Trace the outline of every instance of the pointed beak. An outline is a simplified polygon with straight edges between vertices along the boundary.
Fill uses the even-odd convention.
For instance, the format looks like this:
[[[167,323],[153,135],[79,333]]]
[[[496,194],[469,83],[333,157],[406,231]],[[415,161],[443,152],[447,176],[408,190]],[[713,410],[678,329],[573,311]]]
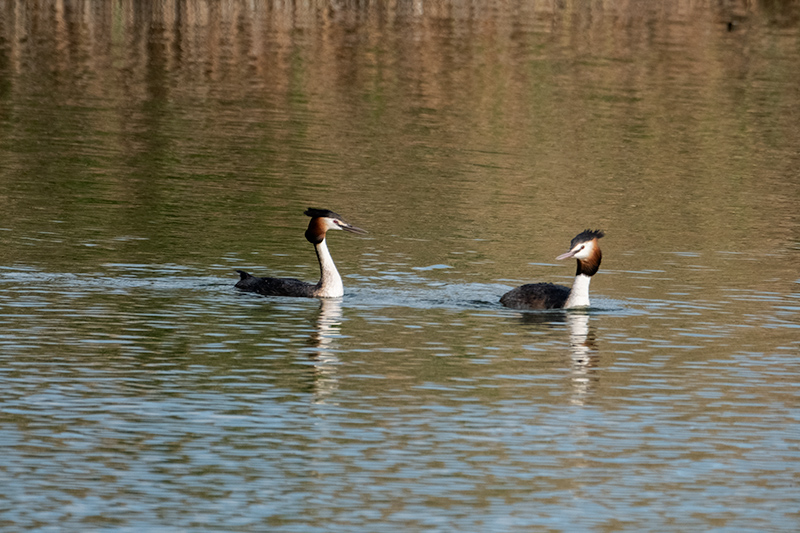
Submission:
[[[569,258],[574,256],[577,252],[577,250],[572,250],[570,251],[560,255],[555,259],[557,260],[561,260]]]
[[[356,227],[346,223],[341,223],[339,225],[341,229],[349,232],[361,235],[363,235],[368,233],[366,230]]]

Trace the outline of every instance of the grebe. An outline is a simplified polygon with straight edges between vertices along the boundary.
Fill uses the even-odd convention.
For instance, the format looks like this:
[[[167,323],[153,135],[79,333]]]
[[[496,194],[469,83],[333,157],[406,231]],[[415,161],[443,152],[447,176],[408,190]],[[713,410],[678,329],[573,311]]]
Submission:
[[[303,213],[312,218],[305,233],[306,239],[314,245],[320,266],[320,281],[315,284],[305,282],[291,278],[262,278],[253,276],[244,271],[236,270],[240,275],[240,280],[236,283],[235,287],[244,291],[257,293],[268,296],[282,296],[324,298],[333,298],[343,296],[343,283],[326,245],[326,231],[331,230],[343,230],[358,234],[366,234],[367,232],[344,221],[340,215],[329,210],[310,208]]]
[[[563,308],[586,307],[590,306],[589,295],[589,287],[592,276],[598,271],[602,257],[602,253],[597,241],[604,236],[604,232],[600,230],[591,230],[587,229],[573,238],[570,244],[570,250],[555,259],[560,260],[575,257],[577,261],[577,272],[571,289],[567,287],[550,283],[540,283],[523,285],[508,292],[501,297],[500,301],[504,306],[517,309],[554,309]]]

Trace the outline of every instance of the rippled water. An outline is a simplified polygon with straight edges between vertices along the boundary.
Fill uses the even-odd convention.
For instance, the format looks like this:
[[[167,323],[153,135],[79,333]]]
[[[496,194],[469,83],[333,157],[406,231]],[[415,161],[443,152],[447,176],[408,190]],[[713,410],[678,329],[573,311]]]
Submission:
[[[0,530],[257,531],[795,531],[800,520],[800,278],[796,267],[800,243],[798,12],[796,3],[697,6],[666,2],[639,8],[585,4],[423,2],[411,4],[261,6],[190,2],[0,4],[0,259]],[[308,205],[333,209],[371,233],[363,238],[338,232],[328,242],[345,283],[345,297],[332,300],[269,298],[235,292],[236,268],[314,281],[318,271],[312,247],[303,239]],[[605,229],[603,266],[592,283],[592,308],[573,312],[516,312],[497,303],[508,288],[531,281],[569,282],[575,266],[553,260],[586,227]]]
[[[4,471],[10,482],[4,490],[6,524],[69,524],[73,526],[315,530],[356,528],[516,530],[520,528],[703,529],[714,526],[790,530],[796,522],[798,443],[798,301],[778,294],[732,290],[725,301],[599,298],[590,312],[516,313],[494,303],[504,285],[431,281],[410,273],[412,290],[381,289],[376,279],[355,284],[342,301],[270,299],[232,293],[229,277],[188,275],[175,266],[109,265],[115,276],[15,273],[2,276]]]

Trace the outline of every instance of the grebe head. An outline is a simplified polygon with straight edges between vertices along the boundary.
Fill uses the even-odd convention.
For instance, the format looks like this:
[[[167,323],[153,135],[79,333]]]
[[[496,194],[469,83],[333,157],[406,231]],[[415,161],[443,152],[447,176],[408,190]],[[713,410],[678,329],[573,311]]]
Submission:
[[[306,239],[313,244],[318,244],[324,240],[328,230],[343,230],[358,234],[365,234],[368,232],[352,225],[343,220],[341,216],[334,212],[324,209],[309,208],[303,213],[308,216],[312,217],[305,234]]]
[[[604,236],[604,232],[600,230],[590,230],[586,229],[571,240],[569,251],[557,257],[557,261],[573,257],[579,260],[589,259],[593,255],[600,252],[597,240]]]
[[[604,232],[600,230],[590,230],[586,229],[571,240],[569,251],[557,257],[557,261],[573,257],[578,260],[578,274],[585,274],[591,276],[598,271],[602,257],[602,253],[598,244],[598,240],[604,236]]]

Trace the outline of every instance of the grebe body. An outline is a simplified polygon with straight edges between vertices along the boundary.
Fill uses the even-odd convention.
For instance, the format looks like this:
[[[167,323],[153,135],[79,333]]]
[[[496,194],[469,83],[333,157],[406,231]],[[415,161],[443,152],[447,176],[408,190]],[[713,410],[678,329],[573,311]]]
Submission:
[[[358,234],[366,234],[367,232],[344,221],[340,215],[329,210],[310,208],[303,213],[312,218],[305,233],[306,239],[314,245],[320,267],[320,281],[314,284],[291,278],[285,278],[255,277],[244,271],[237,270],[241,278],[234,287],[247,292],[253,292],[267,296],[281,296],[323,298],[333,298],[343,296],[343,283],[326,244],[327,230],[343,230]]]
[[[526,284],[509,291],[501,297],[500,303],[507,307],[517,309],[552,309],[582,307],[590,306],[589,293],[589,287],[592,276],[598,271],[602,258],[602,254],[597,241],[605,235],[601,230],[585,230],[572,239],[569,251],[557,257],[557,261],[573,257],[577,260],[577,269],[572,288],[560,285],[549,283]]]

